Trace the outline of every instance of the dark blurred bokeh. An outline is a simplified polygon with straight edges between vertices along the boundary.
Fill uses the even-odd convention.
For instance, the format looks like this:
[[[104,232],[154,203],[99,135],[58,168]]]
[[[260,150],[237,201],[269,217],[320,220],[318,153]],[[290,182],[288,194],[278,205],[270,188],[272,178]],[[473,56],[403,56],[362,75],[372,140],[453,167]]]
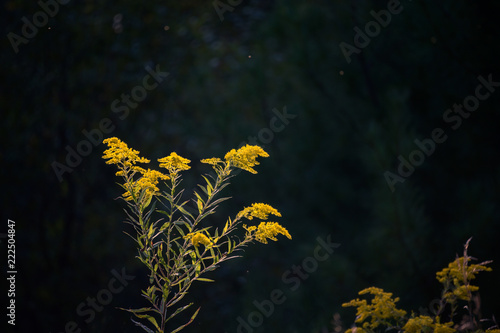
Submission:
[[[418,312],[441,294],[434,274],[461,253],[467,238],[473,237],[469,254],[482,260],[494,259],[493,271],[479,276],[483,317],[500,316],[499,186],[500,90],[498,2],[453,0],[349,1],[146,1],[8,1],[2,2],[1,106],[2,233],[7,232],[7,218],[16,221],[16,329],[23,332],[140,332],[120,308],[147,306],[139,291],[147,284],[147,273],[135,257],[136,249],[125,233],[123,202],[114,199],[121,193],[114,176],[114,168],[103,163],[101,137],[118,136],[153,161],[174,151],[192,160],[193,167],[186,175],[187,195],[208,169],[197,161],[202,158],[220,156],[245,141],[262,145],[271,155],[259,165],[257,175],[242,172],[225,192],[234,198],[222,205],[211,221],[216,226],[251,202],[268,202],[283,212],[280,221],[294,237],[267,245],[256,244],[209,276],[217,282],[195,284],[189,299],[202,308],[198,318],[184,332],[238,332],[280,332],[333,332],[332,316],[338,313],[345,329],[354,321],[355,311],[340,307],[365,287],[377,286],[400,297],[399,307]],[[114,275],[125,272],[134,278],[98,311],[90,311],[89,298],[104,297]],[[324,261],[313,260],[318,238],[340,244]],[[269,316],[259,314],[257,305],[268,299],[275,288],[284,294]],[[416,165],[408,177],[398,176],[399,156]],[[440,127],[445,142],[430,144],[429,140]],[[8,255],[2,239],[2,263]],[[302,265],[311,273],[293,272]],[[421,149],[414,140],[428,144]],[[249,321],[257,327],[243,328]]]

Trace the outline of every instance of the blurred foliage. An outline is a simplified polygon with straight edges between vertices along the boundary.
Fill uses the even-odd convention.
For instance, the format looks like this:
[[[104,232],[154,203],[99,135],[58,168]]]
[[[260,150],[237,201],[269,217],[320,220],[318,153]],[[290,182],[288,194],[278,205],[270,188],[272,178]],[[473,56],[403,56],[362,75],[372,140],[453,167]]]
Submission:
[[[431,275],[458,252],[469,237],[474,236],[476,257],[493,259],[493,271],[478,282],[488,293],[482,295],[483,315],[499,314],[498,224],[499,220],[498,118],[499,92],[493,93],[455,132],[443,120],[443,112],[473,93],[480,75],[500,81],[497,13],[500,5],[493,1],[453,1],[401,0],[404,9],[348,64],[339,47],[340,42],[353,43],[355,25],[361,28],[373,18],[369,11],[386,9],[388,1],[274,1],[246,0],[225,13],[222,22],[211,2],[193,1],[108,2],[75,0],[59,6],[58,13],[15,53],[7,37],[3,38],[0,66],[3,80],[0,101],[2,111],[0,160],[3,167],[2,220],[16,220],[18,283],[17,306],[19,331],[63,332],[66,322],[74,320],[84,332],[135,331],[128,316],[115,307],[140,307],[144,300],[136,296],[148,281],[123,230],[121,203],[108,200],[119,196],[112,171],[100,161],[103,145],[92,146],[92,152],[59,181],[52,167],[54,161],[65,164],[67,146],[74,148],[86,138],[81,131],[97,129],[101,120],[108,117],[116,127],[109,135],[118,136],[154,159],[171,150],[195,160],[221,154],[254,136],[272,157],[262,162],[258,178],[245,174],[228,187],[234,198],[234,205],[222,206],[212,223],[259,199],[283,212],[283,220],[294,241],[247,250],[244,259],[238,259],[214,273],[216,282],[208,288],[193,288],[193,295],[204,309],[188,331],[236,332],[239,318],[256,311],[253,301],[269,299],[272,289],[281,289],[287,298],[255,332],[324,332],[334,314],[344,317],[342,305],[357,291],[374,284],[401,296],[401,307],[412,310],[429,303],[440,288]],[[398,183],[392,194],[382,174],[398,169],[398,154],[406,158],[416,147],[413,140],[428,138],[437,126],[444,129],[448,137],[404,183]],[[75,309],[108,285],[113,271],[124,268],[136,278],[88,323]],[[283,279],[284,273],[313,255],[317,237],[327,238],[342,245],[293,291]],[[170,75],[126,116],[113,111],[112,103],[142,83],[149,65]],[[10,32],[21,34],[24,16],[31,20],[40,9],[36,1],[5,1],[0,15],[5,37]],[[268,141],[264,130],[283,109],[296,116]],[[187,179],[186,184],[192,187],[201,179]],[[205,171],[200,165],[193,165],[194,173]]]

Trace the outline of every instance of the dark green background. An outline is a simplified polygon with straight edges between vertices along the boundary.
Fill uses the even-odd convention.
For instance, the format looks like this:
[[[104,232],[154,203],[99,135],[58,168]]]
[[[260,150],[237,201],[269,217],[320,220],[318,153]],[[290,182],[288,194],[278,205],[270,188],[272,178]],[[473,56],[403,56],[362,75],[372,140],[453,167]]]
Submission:
[[[286,298],[255,332],[332,332],[331,316],[339,312],[345,329],[354,321],[355,312],[340,306],[366,287],[377,286],[400,297],[400,306],[409,312],[427,306],[441,292],[434,273],[456,257],[469,237],[473,237],[470,254],[482,260],[495,259],[492,273],[482,273],[476,282],[480,285],[483,317],[500,316],[499,262],[499,120],[500,90],[493,93],[454,131],[443,119],[444,112],[474,93],[480,75],[500,82],[498,5],[497,1],[401,0],[403,10],[348,63],[339,46],[341,42],[353,44],[354,26],[363,29],[373,18],[369,12],[386,9],[388,1],[260,1],[244,1],[225,14],[222,22],[210,1],[72,1],[58,7],[58,13],[15,53],[6,35],[11,32],[21,34],[23,16],[31,20],[41,8],[35,1],[7,1],[2,4],[1,98],[2,232],[6,232],[7,218],[16,221],[17,325],[18,332],[62,332],[67,321],[75,321],[83,332],[138,332],[126,314],[115,307],[140,307],[146,304],[139,294],[147,282],[146,272],[135,258],[134,244],[123,232],[123,203],[115,199],[122,191],[115,183],[114,168],[101,160],[103,145],[92,146],[92,152],[59,181],[52,163],[65,163],[67,146],[75,148],[85,137],[82,131],[97,129],[102,118],[109,118],[116,127],[109,135],[119,137],[153,161],[174,151],[192,160],[192,169],[185,173],[188,194],[209,168],[198,163],[201,158],[221,156],[252,136],[263,135],[278,109],[297,116],[263,145],[270,155],[258,168],[259,174],[240,173],[225,194],[233,196],[210,221],[216,226],[251,202],[266,202],[281,210],[283,217],[278,221],[288,228],[294,239],[248,247],[243,257],[228,263],[210,276],[217,282],[193,286],[191,298],[202,308],[197,319],[185,332],[237,332],[237,317],[247,318],[255,308],[252,302],[268,299],[273,288],[282,290]],[[384,171],[396,172],[399,154],[406,158],[417,148],[414,141],[428,139],[435,128],[443,128],[447,137],[404,183],[398,183],[393,194],[384,178]],[[114,268],[137,277],[88,324],[75,312],[78,305],[108,286]],[[293,291],[281,276],[315,252],[316,238],[327,238],[342,245]],[[169,76],[123,119],[111,107],[112,102],[142,83],[147,66],[169,72]],[[2,239],[2,258],[6,258],[6,244]]]

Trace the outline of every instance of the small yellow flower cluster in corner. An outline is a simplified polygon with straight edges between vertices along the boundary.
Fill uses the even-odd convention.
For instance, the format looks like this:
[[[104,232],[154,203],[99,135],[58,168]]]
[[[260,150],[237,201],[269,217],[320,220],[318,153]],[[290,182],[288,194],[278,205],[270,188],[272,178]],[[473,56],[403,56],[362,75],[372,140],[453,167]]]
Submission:
[[[449,322],[444,324],[440,324],[438,316],[436,323],[431,317],[427,316],[422,316],[422,315],[418,317],[410,318],[407,322],[403,327],[403,331],[406,333],[419,333],[423,332],[446,333],[453,333],[457,331],[452,328],[453,322]]]
[[[186,239],[190,239],[192,243],[195,247],[197,247],[201,244],[208,248],[212,247],[213,245],[213,241],[204,234],[200,232],[196,232],[194,233],[190,233],[187,235],[183,237]]]
[[[284,234],[287,238],[292,239],[292,238],[287,229],[276,222],[262,222],[257,226],[252,226],[248,227],[245,225],[242,226],[247,230],[247,238],[253,238],[262,243],[267,244],[267,238],[277,242],[276,236],[279,234]],[[255,203],[251,206],[245,208],[237,214],[237,218],[244,217],[251,220],[255,217],[264,220],[266,220],[270,214],[281,217],[281,214],[274,208],[267,204],[259,203]]]
[[[347,303],[342,304],[342,307],[348,307],[350,306],[357,307],[357,316],[355,322],[358,323],[362,323],[362,328],[357,327],[354,329],[347,330],[346,333],[373,331],[380,325],[386,325],[390,323],[392,319],[398,322],[402,320],[406,314],[406,311],[397,309],[395,303],[399,301],[399,298],[392,299],[392,293],[386,293],[382,289],[374,287],[368,287],[357,294],[362,295],[371,293],[374,297],[369,305],[366,300],[355,299]],[[370,321],[366,320],[371,317]]]
[[[469,281],[474,279],[476,274],[481,271],[491,271],[491,268],[484,265],[490,262],[486,262],[479,264],[468,264],[472,257],[461,257],[448,264],[448,267],[439,272],[436,273],[437,280],[450,290],[443,295],[447,301],[452,301],[456,298],[461,300],[470,301],[471,292],[477,291],[479,287],[469,284]]]

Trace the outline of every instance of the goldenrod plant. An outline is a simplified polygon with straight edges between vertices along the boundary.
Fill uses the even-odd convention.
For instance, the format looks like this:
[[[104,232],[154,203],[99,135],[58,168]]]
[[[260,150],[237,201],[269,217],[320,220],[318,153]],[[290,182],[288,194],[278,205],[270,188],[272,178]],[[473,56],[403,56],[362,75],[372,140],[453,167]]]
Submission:
[[[150,160],[139,156],[138,152],[116,137],[103,140],[108,147],[103,156],[107,164],[115,164],[119,170],[115,174],[121,178],[120,186],[125,190],[121,197],[127,204],[127,223],[131,224],[135,233],[127,233],[138,245],[137,257],[149,270],[149,284],[141,295],[148,301],[149,306],[136,309],[122,309],[131,313],[143,322],[131,320],[147,332],[160,333],[168,332],[173,333],[178,332],[191,323],[199,312],[200,307],[193,313],[188,322],[170,331],[166,331],[167,324],[171,319],[187,309],[194,303],[180,305],[180,301],[185,297],[194,281],[213,282],[209,279],[202,276],[215,269],[224,261],[237,257],[234,252],[255,241],[266,243],[269,239],[276,241],[276,236],[281,234],[291,239],[289,232],[277,222],[267,222],[269,215],[282,216],[277,210],[268,204],[256,203],[244,208],[233,218],[229,217],[223,226],[202,226],[201,222],[216,210],[219,204],[229,198],[220,196],[221,191],[229,184],[229,179],[235,175],[234,169],[238,168],[255,174],[254,166],[259,164],[256,158],[269,156],[260,146],[247,145],[230,151],[223,158],[207,158],[200,162],[210,165],[215,172],[211,175],[203,176],[204,185],[198,185],[199,190],[194,192],[191,202],[194,209],[190,209],[190,200],[183,201],[182,197],[184,190],[180,188],[183,171],[189,170],[191,161],[172,152],[169,156],[158,159],[160,168],[166,169],[165,173],[156,170],[143,168],[139,164],[148,164]],[[247,226],[241,222],[252,219],[264,220],[257,225]],[[245,234],[240,238],[234,233],[238,228]],[[160,189],[160,181],[165,185],[165,191]]]
[[[396,307],[399,298],[392,298],[392,294],[385,292],[382,288],[370,287],[360,291],[359,295],[371,294],[373,297],[370,303],[363,299],[357,298],[341,305],[345,307],[357,307],[357,312],[354,326],[345,332],[350,333],[379,332],[392,330],[401,332],[416,333],[432,333],[477,332],[500,333],[500,328],[494,319],[490,321],[481,320],[479,309],[479,297],[477,293],[480,287],[470,284],[479,272],[492,270],[488,265],[493,261],[486,261],[475,265],[470,262],[475,259],[468,255],[468,249],[471,239],[469,239],[464,246],[464,254],[448,264],[448,267],[436,273],[436,278],[444,286],[439,306],[433,316],[412,314],[408,317],[407,312]],[[481,327],[481,321],[493,323],[484,331]],[[460,316],[458,312],[459,307],[467,311]]]

